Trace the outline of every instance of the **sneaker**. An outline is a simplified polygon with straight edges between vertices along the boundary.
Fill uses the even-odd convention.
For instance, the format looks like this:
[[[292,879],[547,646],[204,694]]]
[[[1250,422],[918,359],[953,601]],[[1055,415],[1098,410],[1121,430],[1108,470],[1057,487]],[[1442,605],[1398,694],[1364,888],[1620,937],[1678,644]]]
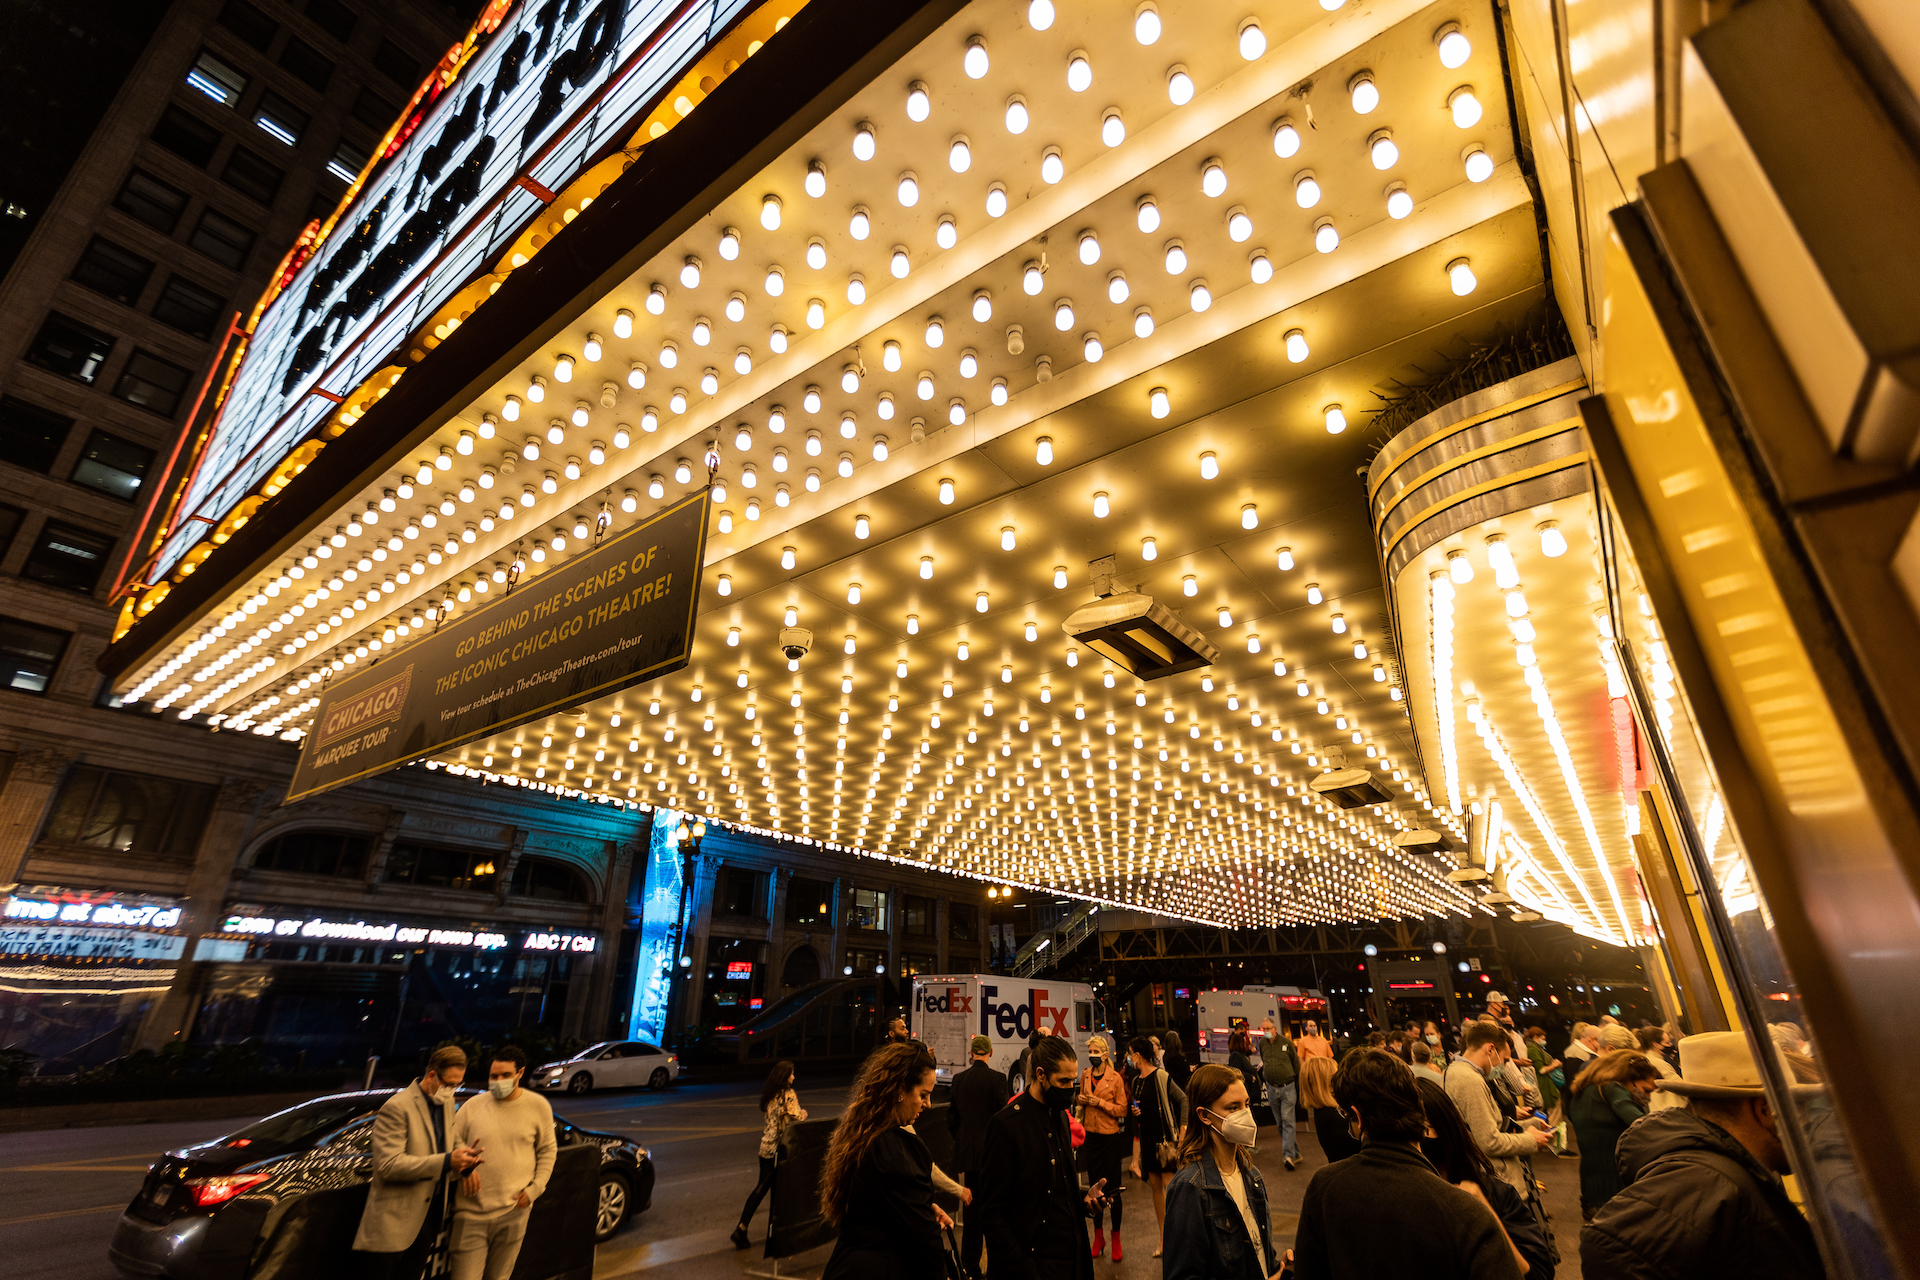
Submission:
[[[1291,1172],[1295,1170],[1297,1161],[1291,1158],[1284,1158],[1283,1163],[1284,1167],[1287,1172]]]
[[[1123,1251],[1120,1237],[1117,1231],[1111,1239],[1111,1259],[1116,1262],[1123,1261]]]
[[[736,1249],[743,1250],[749,1248],[751,1242],[747,1232],[743,1227],[737,1226],[730,1238]]]
[[[1103,1229],[1096,1228],[1092,1241],[1090,1256],[1097,1259],[1105,1252],[1106,1242]]]

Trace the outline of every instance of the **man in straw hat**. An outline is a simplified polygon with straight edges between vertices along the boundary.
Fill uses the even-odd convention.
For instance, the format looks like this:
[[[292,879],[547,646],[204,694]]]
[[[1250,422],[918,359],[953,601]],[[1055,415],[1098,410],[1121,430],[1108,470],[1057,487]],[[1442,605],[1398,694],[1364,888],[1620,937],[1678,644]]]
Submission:
[[[1625,1187],[1604,1206],[1581,1234],[1582,1274],[1617,1280],[1726,1277],[1742,1280],[1804,1280],[1825,1275],[1810,1226],[1788,1198],[1777,1175],[1790,1171],[1779,1127],[1788,1120],[1775,1114],[1764,1094],[1759,1070],[1743,1032],[1714,1032],[1684,1037],[1679,1044],[1682,1079],[1664,1081],[1662,1087],[1687,1099],[1686,1107],[1657,1111],[1632,1124],[1618,1142],[1617,1161]]]

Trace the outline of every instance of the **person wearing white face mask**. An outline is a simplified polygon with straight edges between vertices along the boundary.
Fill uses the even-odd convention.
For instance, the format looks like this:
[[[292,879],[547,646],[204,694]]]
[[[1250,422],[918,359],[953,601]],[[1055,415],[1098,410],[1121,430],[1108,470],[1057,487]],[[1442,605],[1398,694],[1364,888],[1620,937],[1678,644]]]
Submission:
[[[488,1092],[468,1100],[455,1116],[451,1141],[484,1153],[485,1167],[472,1170],[462,1181],[456,1201],[450,1248],[452,1280],[509,1280],[518,1257],[533,1203],[543,1192],[556,1159],[555,1127],[550,1105],[537,1093],[520,1087],[527,1061],[518,1046],[505,1045],[494,1052],[488,1072]]]
[[[1194,1122],[1188,1126],[1177,1157],[1181,1166],[1168,1188],[1162,1280],[1268,1280],[1282,1272],[1274,1247],[1265,1185],[1247,1152],[1255,1145],[1258,1125],[1241,1072],[1216,1064],[1206,1064],[1194,1070],[1187,1092]]]

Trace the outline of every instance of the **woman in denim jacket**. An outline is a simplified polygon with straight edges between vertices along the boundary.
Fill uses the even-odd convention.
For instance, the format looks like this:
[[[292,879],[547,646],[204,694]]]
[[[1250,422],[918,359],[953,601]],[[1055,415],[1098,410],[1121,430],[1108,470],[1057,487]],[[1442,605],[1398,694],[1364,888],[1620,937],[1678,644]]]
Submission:
[[[1263,1180],[1246,1153],[1254,1144],[1257,1127],[1241,1072],[1213,1063],[1195,1069],[1187,1089],[1192,1118],[1179,1150],[1180,1169],[1168,1185],[1162,1280],[1268,1280],[1281,1270],[1272,1241],[1267,1195]]]

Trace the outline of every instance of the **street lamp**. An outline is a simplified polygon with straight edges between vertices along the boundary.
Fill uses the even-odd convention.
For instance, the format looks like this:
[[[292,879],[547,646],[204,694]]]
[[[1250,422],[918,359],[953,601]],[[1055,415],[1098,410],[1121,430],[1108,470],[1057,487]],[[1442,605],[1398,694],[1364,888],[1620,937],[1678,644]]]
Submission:
[[[675,1042],[675,1047],[684,1051],[685,1014],[683,1008],[686,981],[693,961],[684,951],[690,886],[698,851],[706,833],[705,821],[696,817],[691,827],[683,820],[675,834],[682,854],[680,895],[676,918],[670,934],[671,952],[678,959],[671,971],[667,1030]]]

